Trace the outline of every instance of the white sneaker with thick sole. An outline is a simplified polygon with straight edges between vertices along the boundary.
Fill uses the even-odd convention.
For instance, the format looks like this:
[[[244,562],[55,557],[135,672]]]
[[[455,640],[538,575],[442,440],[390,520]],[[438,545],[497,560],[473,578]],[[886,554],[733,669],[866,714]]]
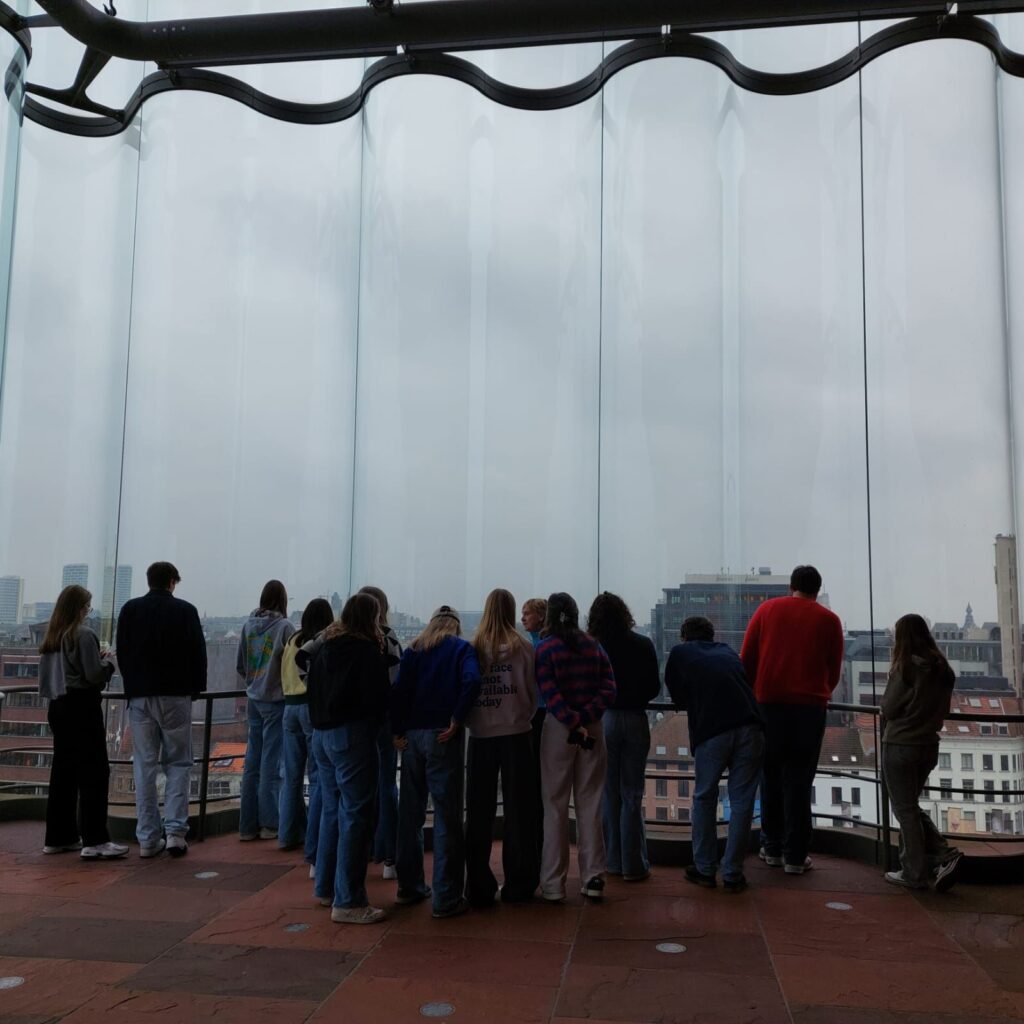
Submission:
[[[331,912],[331,918],[333,922],[360,925],[366,925],[376,923],[386,918],[386,913],[383,909],[370,906],[352,908],[334,907]]]
[[[315,864],[309,865],[309,877],[311,880],[315,880],[316,874],[316,869]]]
[[[891,884],[911,889],[928,889],[927,884],[916,884],[905,878],[901,869],[898,871],[885,872],[885,880]]]
[[[166,840],[166,849],[170,856],[175,857],[181,857],[187,854],[188,850],[188,844],[184,836],[178,835],[169,835]]]
[[[769,866],[777,867],[779,866],[783,866],[785,860],[780,856],[774,856],[768,855],[764,847],[761,847],[758,854],[759,858]]]
[[[278,834],[277,830],[264,827],[261,827],[259,834],[259,839],[264,840],[269,840],[278,838]]]
[[[382,871],[382,878],[385,880],[392,880],[397,879],[397,868],[392,864],[384,864]]]
[[[934,887],[936,892],[942,893],[948,891],[955,883],[957,873],[963,859],[963,852],[957,851],[945,862],[939,866],[934,877]]]
[[[157,856],[164,851],[167,845],[167,841],[162,836],[155,845],[149,846],[140,846],[139,853],[140,857],[144,859],[152,858]]]
[[[785,863],[784,870],[786,874],[795,875],[800,875],[812,869],[813,863],[810,857],[806,857],[803,864],[793,864]]]
[[[44,845],[42,853],[49,855],[78,851],[82,849],[82,840],[78,840],[71,844],[55,846]]]
[[[110,842],[94,846],[83,847],[80,854],[81,858],[86,860],[115,859],[126,856],[129,851],[129,847]]]

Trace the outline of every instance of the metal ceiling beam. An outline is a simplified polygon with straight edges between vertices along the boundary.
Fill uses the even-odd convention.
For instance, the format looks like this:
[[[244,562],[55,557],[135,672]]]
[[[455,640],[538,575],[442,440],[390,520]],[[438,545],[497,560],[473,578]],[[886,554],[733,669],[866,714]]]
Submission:
[[[945,17],[953,5],[943,0],[816,0],[427,0],[388,7],[384,0],[375,6],[136,23],[109,16],[85,0],[38,0],[39,4],[58,25],[89,48],[112,57],[152,61],[165,68],[224,65],[393,55],[398,50],[462,51],[510,47],[638,39],[660,34],[664,25],[674,32],[703,32],[923,16]],[[962,0],[957,6],[962,14],[993,14],[1024,10],[1024,3],[1001,0]]]

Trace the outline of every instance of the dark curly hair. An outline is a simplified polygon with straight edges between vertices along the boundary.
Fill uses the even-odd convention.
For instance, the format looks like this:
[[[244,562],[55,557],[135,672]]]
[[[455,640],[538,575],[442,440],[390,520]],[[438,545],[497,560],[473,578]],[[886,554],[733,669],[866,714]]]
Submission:
[[[588,631],[591,636],[599,640],[629,632],[635,625],[635,619],[622,597],[605,590],[595,598],[590,607],[588,615]]]

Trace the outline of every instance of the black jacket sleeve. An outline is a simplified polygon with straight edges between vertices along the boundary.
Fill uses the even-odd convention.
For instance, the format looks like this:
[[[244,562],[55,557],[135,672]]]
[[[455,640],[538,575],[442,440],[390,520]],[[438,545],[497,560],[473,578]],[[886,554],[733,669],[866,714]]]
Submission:
[[[206,643],[198,613],[192,605],[188,607],[188,638],[193,668],[191,675],[192,681],[191,693],[194,699],[207,687],[208,669]]]
[[[673,703],[681,710],[685,710],[687,705],[687,693],[686,678],[678,646],[671,651],[665,670],[665,682]]]
[[[659,695],[661,688],[661,682],[656,649],[652,641],[647,637],[641,637],[642,642],[639,646],[638,664],[641,687],[641,694],[645,703],[652,701]]]

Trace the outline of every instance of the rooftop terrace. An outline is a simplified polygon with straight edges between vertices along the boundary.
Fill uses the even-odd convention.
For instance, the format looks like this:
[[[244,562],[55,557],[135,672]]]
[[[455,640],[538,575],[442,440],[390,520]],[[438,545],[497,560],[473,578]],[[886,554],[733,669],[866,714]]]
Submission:
[[[657,868],[649,882],[631,885],[612,878],[604,904],[504,906],[446,921],[433,921],[428,906],[396,908],[385,923],[364,928],[331,924],[328,911],[314,904],[305,866],[270,843],[241,844],[231,835],[195,844],[185,859],[140,861],[135,852],[122,862],[82,864],[75,855],[43,857],[40,822],[0,824],[0,977],[24,978],[23,984],[0,989],[0,1019],[7,1024],[117,1024],[213,1020],[228,1024],[297,1024],[306,1020],[382,1024],[426,1018],[494,1024],[641,1022],[648,1024],[998,1024],[1024,1021],[1024,886],[961,885],[945,896],[913,894],[885,884],[878,869],[820,855],[813,871],[797,879],[749,860],[750,891],[738,897],[688,886],[678,868]],[[371,870],[370,900],[391,908],[395,885]]]

